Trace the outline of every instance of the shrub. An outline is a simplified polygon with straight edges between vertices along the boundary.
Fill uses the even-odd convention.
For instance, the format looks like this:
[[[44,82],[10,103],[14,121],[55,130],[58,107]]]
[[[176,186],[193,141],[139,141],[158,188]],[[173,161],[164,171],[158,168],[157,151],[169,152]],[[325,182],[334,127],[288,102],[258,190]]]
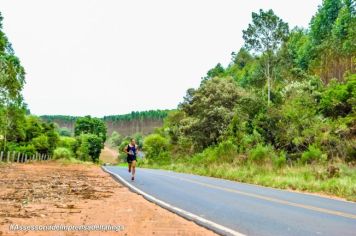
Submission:
[[[222,162],[232,162],[234,158],[237,154],[237,149],[236,145],[233,144],[232,141],[228,140],[220,143],[219,144],[215,149],[216,151],[215,155],[217,156],[217,160],[221,161]]]
[[[279,155],[277,158],[277,155],[274,159],[273,157],[273,165],[278,168],[280,168],[286,165],[287,160],[286,158],[286,154],[283,150]]]
[[[254,162],[261,163],[265,162],[270,159],[270,160],[274,160],[272,159],[275,158],[275,154],[273,148],[270,146],[265,146],[261,144],[258,144],[257,146],[249,151],[249,159]]]
[[[43,134],[35,138],[33,138],[31,142],[32,144],[38,152],[43,153],[47,153],[49,151],[50,147],[48,140],[48,137],[45,135]]]
[[[67,160],[73,157],[73,154],[70,149],[63,147],[59,147],[54,150],[53,158],[56,159],[67,159]]]
[[[356,86],[356,75],[352,75],[347,78],[345,83],[341,84],[335,81],[331,82],[321,96],[320,107],[321,112],[326,116],[329,116],[335,118],[339,116],[345,116],[351,112],[353,108],[353,104],[355,100]]]
[[[158,134],[152,134],[148,136],[144,139],[143,149],[144,148],[146,156],[149,159],[158,159],[161,157],[166,156],[166,153],[168,150],[169,143],[167,139],[164,137]]]
[[[98,162],[101,151],[102,150],[103,146],[102,138],[94,134],[83,134],[78,137],[78,144],[79,142],[78,148],[76,153],[79,159],[86,161]]]
[[[117,147],[122,143],[123,139],[123,137],[117,132],[115,131],[114,130],[108,140],[109,145],[112,147]]]
[[[72,135],[72,134],[71,130],[66,127],[62,127],[58,129],[58,132],[60,136],[62,136],[71,137]]]
[[[68,149],[72,151],[73,153],[77,144],[77,140],[75,138],[71,137],[65,137],[63,136],[61,137],[60,138],[57,146],[59,147],[63,147]]]
[[[31,156],[35,154],[36,154],[36,149],[34,145],[30,144],[22,146],[18,146],[15,150],[15,151],[25,154],[29,156]]]
[[[303,152],[301,159],[301,161],[303,164],[310,163],[317,161],[321,161],[326,160],[326,155],[322,153],[322,151],[318,148],[313,145],[310,145],[307,151]]]

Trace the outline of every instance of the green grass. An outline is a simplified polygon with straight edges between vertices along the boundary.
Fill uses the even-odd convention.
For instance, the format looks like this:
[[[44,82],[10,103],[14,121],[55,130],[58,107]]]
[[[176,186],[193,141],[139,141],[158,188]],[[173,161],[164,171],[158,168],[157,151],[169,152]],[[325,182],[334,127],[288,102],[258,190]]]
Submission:
[[[128,163],[126,162],[121,162],[119,163],[115,166],[128,167]]]
[[[327,166],[322,164],[286,166],[281,168],[274,168],[270,166],[253,164],[240,165],[223,163],[219,164],[203,165],[194,165],[190,163],[174,163],[167,165],[151,164],[147,163],[140,163],[140,166],[144,167],[171,170],[178,172],[190,173],[200,175],[227,179],[242,182],[283,189],[287,189],[317,193],[335,196],[347,199],[347,200],[356,201],[356,168],[348,166],[342,163],[335,164],[340,170],[339,175],[334,177],[328,177]]]

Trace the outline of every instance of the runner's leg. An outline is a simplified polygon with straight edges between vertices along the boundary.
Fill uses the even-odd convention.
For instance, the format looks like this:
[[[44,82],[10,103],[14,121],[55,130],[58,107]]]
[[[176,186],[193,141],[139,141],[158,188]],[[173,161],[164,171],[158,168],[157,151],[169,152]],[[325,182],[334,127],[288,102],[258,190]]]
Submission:
[[[134,180],[135,172],[136,160],[133,160],[132,163],[132,180]]]

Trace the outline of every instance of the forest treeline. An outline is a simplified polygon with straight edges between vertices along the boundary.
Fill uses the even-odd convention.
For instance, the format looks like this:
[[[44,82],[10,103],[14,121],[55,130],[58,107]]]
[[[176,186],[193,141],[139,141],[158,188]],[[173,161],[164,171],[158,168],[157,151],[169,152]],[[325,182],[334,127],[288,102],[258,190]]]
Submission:
[[[128,114],[116,115],[105,116],[101,119],[104,121],[108,121],[112,122],[119,121],[129,121],[143,119],[164,119],[167,115],[169,111],[170,110],[151,110],[147,111],[134,111]],[[53,122],[57,121],[61,121],[63,123],[69,123],[74,122],[81,117],[76,116],[56,115],[42,115],[41,118],[47,121]]]
[[[271,10],[262,10],[252,14],[252,20],[243,32],[244,46],[232,54],[231,61],[226,67],[219,63],[204,76],[198,89],[188,89],[186,95],[176,111],[170,112],[163,127],[144,139],[144,146],[147,158],[140,165],[171,169],[226,178],[278,187],[327,192],[341,196],[356,196],[356,173],[355,169],[356,159],[356,81],[355,67],[356,59],[356,34],[355,1],[347,0],[324,0],[311,20],[308,29],[296,27],[292,29]]]
[[[137,133],[148,134],[152,132],[156,128],[162,126],[164,117],[167,117],[169,110],[150,110],[148,111],[140,111],[132,112],[128,114],[104,116],[103,118],[98,118],[105,122],[107,129],[109,137],[113,132],[117,132],[123,135],[133,135]],[[60,133],[67,135],[74,132],[74,128],[76,120],[81,117],[72,116],[58,115],[44,115],[40,118],[47,122],[53,122],[57,124],[60,128]]]

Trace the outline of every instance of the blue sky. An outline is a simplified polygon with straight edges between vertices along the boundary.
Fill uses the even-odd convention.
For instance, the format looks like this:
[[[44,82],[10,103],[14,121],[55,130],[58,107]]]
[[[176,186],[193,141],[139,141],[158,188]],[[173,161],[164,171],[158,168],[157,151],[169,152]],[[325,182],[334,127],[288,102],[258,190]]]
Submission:
[[[50,114],[103,116],[113,114],[119,114],[152,109],[175,109],[189,87],[198,87],[202,76],[219,62],[225,66],[230,62],[231,52],[236,51],[243,45],[242,32],[251,21],[251,13],[263,9],[273,9],[276,14],[289,24],[290,28],[296,26],[307,27],[322,0],[301,0],[297,1],[275,0],[266,1],[258,0],[241,1],[235,0],[170,0],[133,0],[127,1],[105,0],[62,0],[58,1],[38,0],[0,0],[0,10],[4,18],[4,30],[26,70],[26,84],[23,94],[32,113],[37,115]]]

